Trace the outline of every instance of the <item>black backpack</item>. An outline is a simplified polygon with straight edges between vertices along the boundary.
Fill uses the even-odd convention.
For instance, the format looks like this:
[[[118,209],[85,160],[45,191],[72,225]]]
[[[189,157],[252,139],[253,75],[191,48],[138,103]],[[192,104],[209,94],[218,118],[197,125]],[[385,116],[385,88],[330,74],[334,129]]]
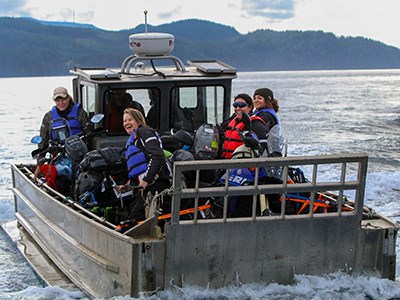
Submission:
[[[123,152],[124,149],[119,147],[109,147],[101,149],[93,150],[87,153],[79,166],[79,175],[75,182],[74,193],[74,199],[86,207],[90,207],[102,203],[106,203],[114,200],[115,196],[112,185],[114,184],[111,180],[111,176],[116,184],[121,184],[127,180],[127,168],[125,156]]]
[[[80,164],[81,171],[96,172],[106,172],[110,174],[114,174],[122,172],[127,172],[127,168],[125,156],[123,153],[124,148],[116,147],[108,147],[106,148],[93,150],[87,153],[84,158]]]

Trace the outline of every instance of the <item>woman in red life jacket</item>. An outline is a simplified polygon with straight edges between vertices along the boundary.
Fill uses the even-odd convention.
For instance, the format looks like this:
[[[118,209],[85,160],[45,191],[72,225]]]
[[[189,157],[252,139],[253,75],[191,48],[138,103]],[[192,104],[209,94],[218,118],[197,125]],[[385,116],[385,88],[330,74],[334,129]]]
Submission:
[[[240,137],[239,132],[243,131],[245,125],[242,120],[243,113],[246,113],[250,115],[251,125],[251,129],[257,136],[261,145],[265,142],[266,138],[266,126],[263,120],[259,117],[255,116],[251,114],[253,109],[253,102],[251,98],[248,94],[242,93],[234,97],[233,105],[234,109],[234,114],[231,118],[224,122],[221,126],[224,131],[224,139],[222,149],[221,157],[229,159],[232,155],[236,148],[244,144]]]

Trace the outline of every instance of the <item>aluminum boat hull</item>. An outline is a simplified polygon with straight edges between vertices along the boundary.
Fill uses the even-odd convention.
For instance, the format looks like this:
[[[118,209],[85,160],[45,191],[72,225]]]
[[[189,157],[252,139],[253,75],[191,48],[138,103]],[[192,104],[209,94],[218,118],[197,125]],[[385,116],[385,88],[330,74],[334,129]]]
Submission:
[[[293,216],[276,216],[249,218],[180,221],[175,218],[180,212],[173,208],[185,197],[197,192],[190,189],[182,189],[180,193],[174,195],[172,220],[165,227],[165,232],[161,235],[156,221],[151,218],[127,234],[121,234],[91,218],[69,203],[62,201],[46,189],[35,184],[26,167],[13,165],[12,170],[16,217],[17,221],[58,269],[74,284],[91,297],[108,298],[118,295],[136,296],[141,292],[152,292],[177,286],[194,285],[215,288],[226,286],[235,282],[292,283],[294,274],[324,274],[341,270],[345,272],[372,272],[381,277],[395,279],[395,249],[398,224],[384,217],[379,216],[369,220],[362,220],[361,212],[345,214],[321,214]],[[181,163],[183,167],[208,168],[218,161],[201,164]],[[177,166],[173,172],[179,176],[182,170]],[[217,195],[222,189],[210,188]],[[233,162],[222,162],[226,167]],[[242,163],[251,163],[244,159]],[[211,192],[205,188],[204,193]]]

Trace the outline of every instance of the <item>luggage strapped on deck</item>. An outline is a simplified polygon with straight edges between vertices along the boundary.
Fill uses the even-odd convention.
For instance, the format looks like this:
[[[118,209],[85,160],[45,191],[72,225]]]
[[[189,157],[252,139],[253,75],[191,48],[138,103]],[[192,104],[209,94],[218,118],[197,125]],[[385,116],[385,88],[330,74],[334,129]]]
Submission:
[[[92,207],[97,205],[101,202],[106,202],[107,203],[114,200],[117,196],[114,189],[116,185],[126,181],[127,179],[127,170],[125,157],[122,152],[124,148],[114,147],[110,147],[106,148],[94,150],[87,153],[80,165],[80,173],[77,180],[76,179],[74,194],[75,200],[87,207]]]

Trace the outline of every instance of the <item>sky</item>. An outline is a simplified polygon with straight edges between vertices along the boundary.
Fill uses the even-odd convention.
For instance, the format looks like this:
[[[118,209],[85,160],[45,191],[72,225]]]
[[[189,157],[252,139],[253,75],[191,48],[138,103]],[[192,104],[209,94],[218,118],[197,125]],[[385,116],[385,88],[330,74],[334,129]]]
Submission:
[[[325,32],[331,32],[338,36],[360,36],[376,40],[400,49],[400,0],[243,0],[203,0],[199,1],[187,0],[70,0],[0,0],[0,16],[29,17],[47,21],[63,21],[92,24],[99,28],[109,30],[117,30],[133,28],[145,22],[144,11],[147,10],[147,23],[153,25],[158,25],[193,18],[210,21],[234,27],[238,31],[243,34],[260,29],[270,29],[279,31],[292,30],[321,30]]]

